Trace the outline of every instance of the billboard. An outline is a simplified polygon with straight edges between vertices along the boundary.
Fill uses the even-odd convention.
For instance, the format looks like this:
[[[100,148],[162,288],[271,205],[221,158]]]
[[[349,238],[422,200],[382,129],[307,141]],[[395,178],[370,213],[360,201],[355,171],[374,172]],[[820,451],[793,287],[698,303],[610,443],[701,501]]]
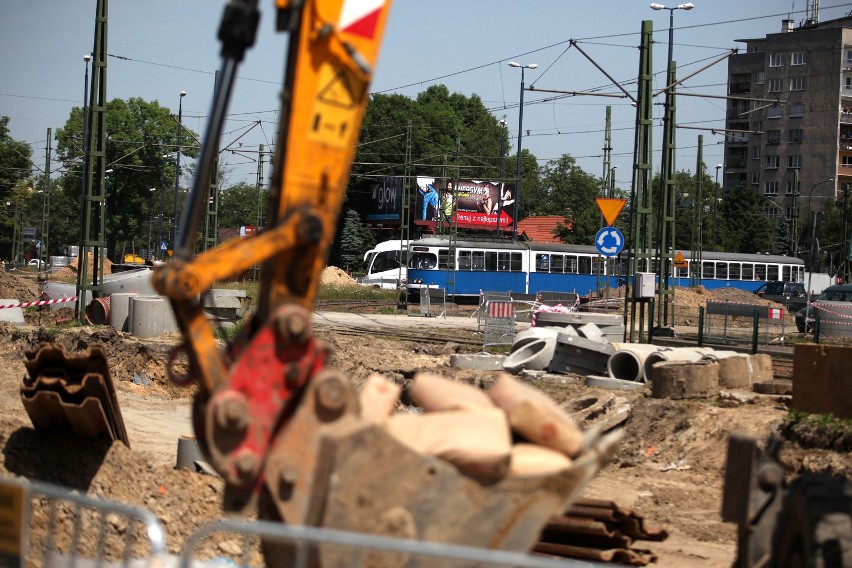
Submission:
[[[417,181],[417,189],[414,216],[416,224],[427,225],[442,223],[452,223],[461,228],[496,230],[499,222],[500,230],[513,230],[514,185],[500,182],[479,180],[424,177],[418,176]]]
[[[394,222],[399,223],[401,220],[403,177],[387,177],[377,178],[370,189],[370,197],[366,205],[364,217],[367,222],[378,223]]]

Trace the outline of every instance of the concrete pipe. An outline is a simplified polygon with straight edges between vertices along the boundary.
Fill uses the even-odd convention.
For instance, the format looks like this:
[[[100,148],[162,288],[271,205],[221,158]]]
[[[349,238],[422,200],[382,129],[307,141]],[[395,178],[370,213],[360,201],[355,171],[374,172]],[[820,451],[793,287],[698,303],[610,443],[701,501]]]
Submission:
[[[543,370],[547,368],[554,356],[556,345],[556,337],[546,337],[535,340],[527,344],[523,347],[507,356],[503,363],[503,369],[513,373],[517,373],[524,369],[531,370]]]
[[[511,348],[511,352],[514,353],[528,344],[539,339],[548,338],[556,339],[561,329],[554,327],[531,327],[517,334],[516,335]]]
[[[637,382],[644,381],[644,370],[643,365],[648,355],[658,350],[658,346],[642,343],[615,343],[611,344],[616,351],[607,362],[607,371],[609,376],[614,379]]]
[[[115,293],[110,296],[110,307],[109,322],[112,327],[119,331],[129,331],[129,324],[130,302],[132,297],[139,296],[135,291],[128,293]]]
[[[141,337],[155,337],[164,334],[164,317],[165,301],[162,297],[156,296],[137,296],[130,299],[129,322],[129,330],[134,336]]]
[[[706,354],[702,357],[702,361],[714,361],[718,364],[719,370],[719,386],[723,388],[749,388],[752,383],[751,374],[752,376],[750,355],[732,351],[715,351]]]
[[[94,298],[85,308],[84,311],[85,319],[89,324],[100,325],[104,325],[110,323],[110,296]]]
[[[680,361],[693,362],[698,361],[706,354],[714,350],[711,348],[687,347],[685,348],[661,348],[647,357],[643,364],[645,380],[649,381],[653,379],[653,365],[662,361]]]

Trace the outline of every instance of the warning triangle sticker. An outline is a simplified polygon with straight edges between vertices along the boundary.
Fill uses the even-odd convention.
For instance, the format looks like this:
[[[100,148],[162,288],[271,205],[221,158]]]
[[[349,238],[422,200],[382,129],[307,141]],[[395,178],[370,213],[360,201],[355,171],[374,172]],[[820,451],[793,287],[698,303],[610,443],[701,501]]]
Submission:
[[[352,93],[353,88],[347,71],[343,69],[339,69],[333,76],[320,90],[317,96],[318,100],[328,104],[347,109],[353,108],[356,104]]]
[[[612,226],[614,222],[626,204],[626,200],[622,199],[604,198],[596,198],[596,201],[601,212],[608,226]]]

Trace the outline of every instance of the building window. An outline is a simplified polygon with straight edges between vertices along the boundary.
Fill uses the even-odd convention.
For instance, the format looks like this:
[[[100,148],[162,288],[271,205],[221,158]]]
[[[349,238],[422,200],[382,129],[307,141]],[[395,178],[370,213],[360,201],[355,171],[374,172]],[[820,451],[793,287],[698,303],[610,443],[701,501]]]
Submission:
[[[758,85],[763,85],[765,82],[765,71],[757,71],[756,75],[755,82]]]
[[[767,138],[767,145],[774,145],[780,143],[780,130],[769,130],[766,132]]]
[[[802,65],[806,64],[806,52],[801,51],[791,53],[791,65]]]
[[[752,159],[755,160],[759,160],[761,157],[761,147],[759,146],[754,146],[752,149]]]
[[[772,53],[769,57],[769,67],[784,67],[784,53]]]
[[[752,129],[755,133],[760,134],[763,132],[763,126],[762,121],[755,121],[752,125]]]
[[[778,169],[779,165],[779,155],[766,155],[766,169]]]
[[[770,79],[768,82],[768,92],[772,93],[776,93],[781,92],[782,84],[782,79]]]
[[[804,77],[791,77],[790,80],[790,91],[801,91],[805,90],[805,81]]]
[[[804,103],[793,103],[789,105],[789,115],[791,118],[802,117],[804,114]]]
[[[759,186],[760,180],[760,174],[759,170],[756,170],[751,172],[751,185]]]
[[[772,218],[777,218],[779,214],[779,210],[777,207],[769,206],[765,206],[764,211],[765,215]]]
[[[785,210],[785,220],[791,220],[793,216],[793,208],[788,206]]]
[[[852,156],[847,155],[841,157],[841,166],[844,167],[852,167]]]
[[[766,117],[768,119],[779,119],[781,116],[781,106],[773,106],[768,109]]]
[[[848,65],[852,65],[852,50],[847,50],[846,53],[846,62]]]
[[[794,192],[794,181],[789,179],[786,183],[786,194],[791,196]]]
[[[788,155],[788,163],[787,165],[788,169],[800,169],[802,161],[801,155]]]
[[[772,195],[777,196],[778,192],[778,181],[766,181],[765,184],[765,189],[764,191],[766,195]]]
[[[788,131],[789,135],[789,143],[801,143],[803,139],[803,129],[791,129]]]

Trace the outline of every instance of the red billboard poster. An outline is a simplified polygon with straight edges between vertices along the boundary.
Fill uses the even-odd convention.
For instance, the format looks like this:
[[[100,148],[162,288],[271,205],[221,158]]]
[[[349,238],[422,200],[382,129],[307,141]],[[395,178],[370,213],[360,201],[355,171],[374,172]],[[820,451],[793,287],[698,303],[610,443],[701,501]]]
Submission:
[[[420,225],[455,224],[460,228],[495,230],[499,229],[503,231],[511,231],[513,226],[514,186],[499,182],[476,180],[456,180],[445,178],[417,177],[417,194],[415,202],[415,223]]]
[[[502,230],[511,230],[513,225],[514,197],[514,186],[500,182],[462,179],[455,181],[454,201],[455,205],[453,216],[456,223],[459,227],[496,230],[498,226]]]

